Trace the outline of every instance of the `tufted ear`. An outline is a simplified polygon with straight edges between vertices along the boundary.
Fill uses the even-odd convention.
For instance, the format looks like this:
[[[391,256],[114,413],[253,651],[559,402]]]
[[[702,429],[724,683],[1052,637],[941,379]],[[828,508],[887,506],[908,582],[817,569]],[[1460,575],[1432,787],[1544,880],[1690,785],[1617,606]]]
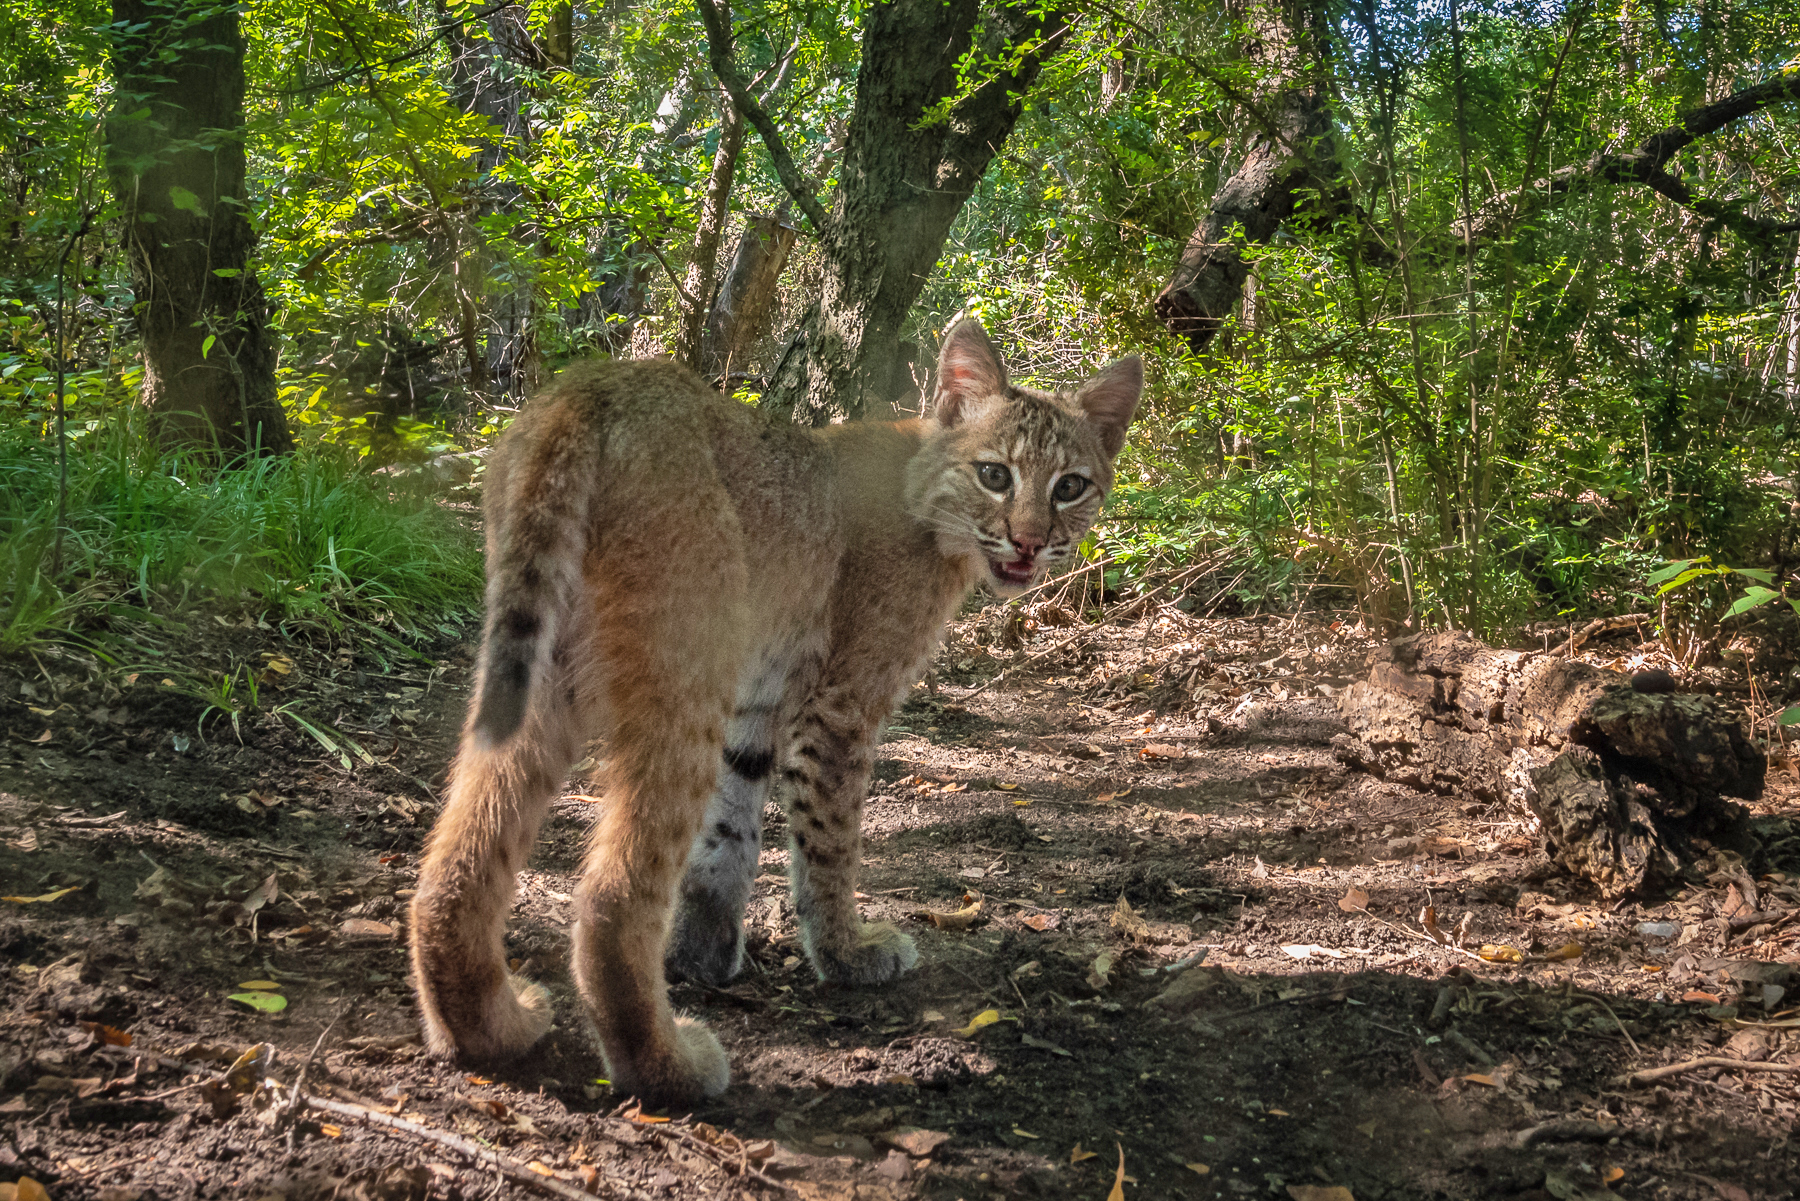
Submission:
[[[936,420],[946,428],[964,423],[977,413],[987,398],[1004,395],[1007,388],[1007,374],[998,354],[978,320],[966,317],[950,330],[943,343],[937,370],[933,409]]]
[[[1077,392],[1076,399],[1086,417],[1098,432],[1105,452],[1110,458],[1118,454],[1123,445],[1127,428],[1135,413],[1144,385],[1143,363],[1139,356],[1133,355],[1113,362],[1087,381]]]

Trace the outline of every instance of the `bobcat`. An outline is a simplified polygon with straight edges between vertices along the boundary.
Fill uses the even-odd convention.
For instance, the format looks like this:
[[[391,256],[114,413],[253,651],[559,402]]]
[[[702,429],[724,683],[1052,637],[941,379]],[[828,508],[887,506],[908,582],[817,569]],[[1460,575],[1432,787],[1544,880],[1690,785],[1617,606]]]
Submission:
[[[426,1042],[433,1053],[490,1061],[526,1051],[552,1024],[547,991],[508,972],[502,924],[546,806],[589,738],[608,736],[606,797],[576,893],[572,971],[616,1088],[654,1103],[686,1103],[724,1090],[730,1073],[721,1045],[701,1023],[670,1012],[664,974],[722,984],[742,966],[742,917],[756,874],[765,797],[778,780],[790,815],[792,892],[804,947],[820,979],[857,984],[884,983],[917,964],[913,940],[889,924],[864,924],[854,905],[861,809],[881,726],[934,649],[943,624],[976,582],[1013,595],[1070,555],[1097,515],[1143,385],[1140,359],[1116,360],[1071,394],[1015,388],[980,324],[965,319],[946,336],[929,418],[813,429],[770,422],[669,362],[611,362],[568,369],[517,420],[498,446],[487,475],[487,616],[476,688],[443,813],[429,838],[412,911],[412,959]]]

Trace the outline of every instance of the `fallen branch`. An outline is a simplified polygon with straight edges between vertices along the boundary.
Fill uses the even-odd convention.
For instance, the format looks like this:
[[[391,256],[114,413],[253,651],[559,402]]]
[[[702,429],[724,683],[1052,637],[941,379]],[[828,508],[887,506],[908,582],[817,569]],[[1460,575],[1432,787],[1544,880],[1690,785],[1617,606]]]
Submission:
[[[306,1094],[305,1101],[307,1106],[403,1132],[436,1143],[465,1157],[485,1165],[518,1184],[540,1190],[568,1201],[593,1201],[594,1195],[578,1187],[552,1177],[542,1176],[519,1163],[455,1134],[431,1128],[404,1118],[380,1113],[367,1107]]]
[[[1625,1086],[1648,1083],[1700,1069],[1714,1067],[1732,1070],[1800,1074],[1800,1063],[1785,1063],[1750,1061],[1721,1057],[1707,1056],[1693,1059],[1674,1064],[1631,1072],[1615,1078],[1615,1083]]]
[[[1567,657],[1573,655],[1589,639],[1601,633],[1629,628],[1647,623],[1652,619],[1646,614],[1626,614],[1597,619],[1571,634],[1562,647],[1547,652],[1552,656]]]

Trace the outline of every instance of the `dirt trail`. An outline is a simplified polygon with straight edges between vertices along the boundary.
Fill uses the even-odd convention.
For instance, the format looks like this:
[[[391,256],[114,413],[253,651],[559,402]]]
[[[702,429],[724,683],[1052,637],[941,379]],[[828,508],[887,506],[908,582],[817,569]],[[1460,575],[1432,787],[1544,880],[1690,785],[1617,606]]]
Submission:
[[[405,975],[403,908],[465,696],[470,648],[446,641],[430,664],[353,649],[297,646],[250,628],[218,633],[232,651],[268,662],[265,707],[290,699],[375,759],[348,769],[299,723],[268,712],[195,730],[203,703],[145,671],[127,683],[74,655],[13,664],[0,685],[0,892],[46,899],[0,906],[0,1182],[29,1174],[57,1198],[442,1198],[585,1189],[604,1197],[1106,1198],[1123,1161],[1126,1198],[1780,1198],[1794,1195],[1800,1045],[1794,1008],[1800,842],[1793,777],[1779,770],[1753,818],[1774,859],[1756,883],[1768,920],[1734,926],[1734,865],[1722,861],[1658,904],[1605,909],[1551,872],[1521,814],[1462,804],[1349,773],[1333,758],[1331,692],[1350,677],[1368,644],[1305,619],[1195,622],[1173,613],[1082,628],[1048,605],[1005,630],[983,615],[962,625],[891,727],[866,811],[865,913],[903,923],[921,945],[922,967],[892,987],[861,992],[820,986],[803,964],[786,895],[785,823],[773,813],[749,924],[751,966],[727,991],[676,986],[675,1002],[711,1022],[733,1057],[732,1089],[699,1113],[662,1122],[622,1107],[574,1018],[564,932],[582,839],[603,785],[578,773],[547,823],[508,935],[515,956],[556,994],[560,1024],[530,1060],[482,1077],[421,1057]],[[265,1074],[287,1086],[311,1057],[306,1089],[338,1110],[290,1110],[265,1089],[201,1088],[195,1071],[265,1041],[277,1050]],[[1705,1056],[1750,1063],[1631,1083],[1625,1073]],[[286,999],[275,1015],[227,998],[259,993]],[[356,1105],[412,1123],[398,1130],[352,1116]],[[1482,944],[1514,948],[1524,963],[1482,961]]]

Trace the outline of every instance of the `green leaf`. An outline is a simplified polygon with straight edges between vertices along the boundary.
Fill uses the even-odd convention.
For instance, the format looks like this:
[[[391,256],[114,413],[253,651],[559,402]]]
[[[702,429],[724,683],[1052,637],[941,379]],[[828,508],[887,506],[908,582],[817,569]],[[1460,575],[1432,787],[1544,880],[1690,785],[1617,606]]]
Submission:
[[[1655,594],[1659,596],[1681,587],[1695,579],[1705,576],[1719,574],[1715,568],[1695,566],[1685,571],[1660,587]]]
[[[203,341],[201,352],[203,361],[208,357],[210,351],[216,340],[216,335],[209,334]]]
[[[212,272],[215,276],[223,278],[235,278],[242,274],[241,270],[236,268],[215,268]]]
[[[1694,563],[1707,561],[1704,556],[1700,559],[1689,559],[1669,562],[1647,577],[1646,583],[1653,586],[1660,584],[1664,581],[1685,571]]]
[[[265,1013],[279,1013],[288,1006],[288,999],[278,994],[263,992],[246,992],[228,996],[228,1000]]]
[[[1753,585],[1730,607],[1725,615],[1727,618],[1737,616],[1749,610],[1766,604],[1772,601],[1782,599],[1780,592],[1758,585]]]
[[[1772,586],[1774,582],[1774,574],[1771,570],[1763,569],[1737,568],[1736,573],[1745,576],[1762,584]]]
[[[1787,707],[1775,718],[1777,725],[1786,726],[1800,724],[1800,704]]]
[[[170,187],[170,197],[173,207],[179,210],[190,211],[198,215],[204,216],[197,194],[178,185]]]

